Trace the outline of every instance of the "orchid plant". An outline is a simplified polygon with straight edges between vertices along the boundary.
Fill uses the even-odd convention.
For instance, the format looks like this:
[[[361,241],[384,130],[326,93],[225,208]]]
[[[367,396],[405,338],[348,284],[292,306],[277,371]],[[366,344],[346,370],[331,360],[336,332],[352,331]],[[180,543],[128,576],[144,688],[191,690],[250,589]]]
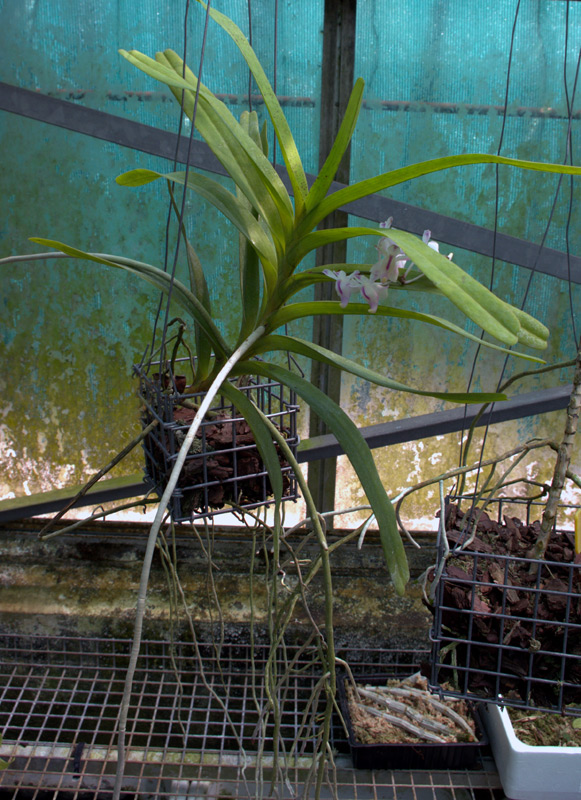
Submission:
[[[327,194],[353,134],[362,102],[364,83],[360,78],[355,83],[340,130],[320,173],[310,188],[285,115],[257,57],[241,30],[221,12],[211,9],[208,13],[236,43],[263,97],[290,180],[291,194],[268,158],[265,128],[260,129],[256,112],[243,112],[240,121],[192,72],[172,49],[157,53],[154,59],[135,50],[119,52],[128,62],[169,87],[182,108],[233,181],[235,194],[210,177],[192,170],[163,173],[146,169],[134,169],[117,177],[118,184],[136,188],[160,179],[189,188],[207,200],[238,229],[240,242],[240,276],[241,314],[237,341],[226,342],[217,326],[205,274],[192,246],[187,241],[190,287],[153,265],[120,256],[86,252],[59,242],[35,237],[33,241],[56,248],[64,254],[136,273],[172,298],[194,322],[196,365],[191,391],[205,391],[230,362],[230,377],[256,373],[289,386],[326,421],[354,465],[378,523],[386,561],[397,591],[403,593],[409,574],[395,515],[367,445],[349,417],[319,389],[290,369],[254,357],[282,350],[324,362],[383,387],[460,403],[504,400],[506,396],[492,393],[435,392],[408,386],[304,339],[280,332],[288,322],[315,315],[372,314],[429,324],[502,351],[518,343],[538,350],[545,349],[549,330],[529,315],[497,297],[443,253],[427,231],[421,239],[386,222],[376,227],[352,227],[318,230],[318,225],[336,210],[353,201],[428,173],[469,164],[494,163],[547,172],[580,173],[580,168],[530,162],[484,154],[467,154],[426,161],[379,175]],[[441,294],[498,342],[483,341],[444,318],[384,304],[389,286]],[[378,238],[378,261],[373,264],[335,264],[298,271],[305,257],[317,248],[333,242],[364,236]],[[268,425],[234,385],[225,381],[221,389],[247,418],[272,481],[275,498],[280,500],[282,489],[276,477],[279,464]],[[295,295],[305,288],[324,281],[334,281],[339,301],[296,302]],[[235,364],[229,361],[244,343],[244,353]],[[365,302],[351,302],[352,294],[358,290]],[[535,361],[541,359],[522,353],[513,354]]]

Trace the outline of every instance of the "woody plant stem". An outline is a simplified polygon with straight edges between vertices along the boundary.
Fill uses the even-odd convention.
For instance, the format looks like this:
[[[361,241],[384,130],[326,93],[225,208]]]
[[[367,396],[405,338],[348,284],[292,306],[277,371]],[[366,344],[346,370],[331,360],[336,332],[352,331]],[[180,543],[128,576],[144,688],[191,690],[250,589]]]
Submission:
[[[568,406],[564,434],[559,447],[549,495],[541,523],[541,534],[534,548],[534,558],[544,558],[551,531],[553,530],[558,505],[570,463],[573,444],[577,430],[581,404],[581,341],[580,339],[575,365],[575,370],[573,380],[573,385]]]

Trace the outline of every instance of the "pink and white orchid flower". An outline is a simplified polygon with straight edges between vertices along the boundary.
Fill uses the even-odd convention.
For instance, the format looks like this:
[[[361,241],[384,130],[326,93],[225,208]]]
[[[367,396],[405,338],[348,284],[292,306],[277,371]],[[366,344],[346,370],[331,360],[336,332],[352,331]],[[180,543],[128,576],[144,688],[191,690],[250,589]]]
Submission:
[[[373,266],[370,272],[371,280],[378,281],[385,286],[398,280],[399,274],[399,268],[403,266],[407,260],[405,255],[394,241],[386,236],[381,238],[376,248],[381,257]],[[391,217],[384,222],[380,223],[380,228],[389,229],[391,226],[393,218]]]
[[[374,314],[377,310],[379,301],[387,292],[388,288],[385,284],[375,282],[373,279],[366,276],[360,276],[360,290],[363,297],[369,304],[369,312]]]
[[[395,282],[399,276],[399,270],[405,263],[406,257],[395,243],[386,237],[382,239],[377,247],[378,252],[384,254],[371,268],[370,275],[373,280],[378,281],[384,285]]]
[[[347,275],[345,271],[334,271],[325,269],[322,273],[336,281],[335,288],[340,298],[340,304],[343,309],[348,305],[352,292],[359,288],[359,270]]]
[[[422,237],[422,241],[435,251],[439,253],[439,243],[431,239],[431,230],[425,230]],[[408,281],[407,277],[410,271],[415,265],[410,259],[405,269],[402,279],[403,283],[410,283],[422,277],[421,273]],[[453,253],[449,253],[447,257],[451,261],[453,257]]]
[[[335,288],[340,298],[340,304],[342,308],[346,308],[354,291],[360,290],[362,296],[369,305],[369,313],[377,312],[379,302],[387,293],[389,284],[399,280],[403,283],[411,283],[406,277],[414,264],[395,242],[387,236],[382,236],[377,247],[380,258],[371,268],[369,277],[362,275],[357,271],[348,274],[344,271],[323,270],[323,274],[335,280]],[[431,239],[431,230],[425,230],[422,239],[429,247],[439,253],[439,244]],[[380,228],[389,229],[392,223],[392,217],[380,224]],[[451,260],[454,254],[450,253],[447,258]],[[400,278],[400,271],[403,267],[404,273]],[[421,275],[411,279],[416,281]]]
[[[432,249],[439,253],[439,246],[438,242],[431,240],[431,230],[425,230],[422,237],[422,241],[428,245]],[[454,253],[449,253],[446,257],[451,261]]]

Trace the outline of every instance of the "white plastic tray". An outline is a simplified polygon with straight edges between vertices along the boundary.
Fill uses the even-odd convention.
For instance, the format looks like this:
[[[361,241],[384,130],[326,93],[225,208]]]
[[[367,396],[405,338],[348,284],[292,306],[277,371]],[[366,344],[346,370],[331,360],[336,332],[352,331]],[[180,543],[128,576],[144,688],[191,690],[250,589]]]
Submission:
[[[492,704],[483,704],[481,711],[482,720],[488,734],[494,757],[504,791],[509,800],[581,800],[581,747],[531,746],[523,743],[516,736],[507,710]]]

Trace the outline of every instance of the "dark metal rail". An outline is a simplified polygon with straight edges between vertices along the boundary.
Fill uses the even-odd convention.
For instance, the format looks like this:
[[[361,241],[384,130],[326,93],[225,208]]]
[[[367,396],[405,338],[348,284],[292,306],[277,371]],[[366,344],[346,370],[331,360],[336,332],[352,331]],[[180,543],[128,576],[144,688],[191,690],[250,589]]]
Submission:
[[[480,406],[458,407],[443,411],[365,427],[359,430],[371,449],[463,430],[471,424]],[[521,395],[511,400],[495,404],[489,414],[485,414],[478,424],[483,425],[523,418],[566,408],[569,401],[571,385],[556,389],[542,390]],[[0,502],[0,524],[59,511],[77,494],[81,487],[77,486],[54,492],[48,492],[7,500]],[[146,494],[147,488],[139,474],[117,479],[106,480],[96,486],[74,507],[80,507],[129,498],[138,498]],[[333,435],[324,435],[300,442],[297,457],[300,464],[343,454],[342,448]]]
[[[428,228],[436,240],[490,257],[494,250],[496,257],[500,260],[531,269],[565,280],[571,279],[574,283],[581,283],[581,258],[550,248],[539,249],[537,244],[500,233],[496,235],[496,248],[492,230],[378,195],[373,195],[343,207],[342,210],[373,222],[380,222],[393,215],[398,227],[419,235]],[[101,111],[0,82],[0,110],[6,111],[157,156],[173,161],[177,154],[178,163],[187,163],[188,139],[166,131]],[[222,166],[203,142],[193,140],[190,163],[194,166],[216,174],[226,174]],[[279,165],[277,169],[289,192],[291,188],[285,168]],[[345,185],[334,181],[331,188],[334,193]],[[309,175],[308,179],[311,184],[315,176]]]

